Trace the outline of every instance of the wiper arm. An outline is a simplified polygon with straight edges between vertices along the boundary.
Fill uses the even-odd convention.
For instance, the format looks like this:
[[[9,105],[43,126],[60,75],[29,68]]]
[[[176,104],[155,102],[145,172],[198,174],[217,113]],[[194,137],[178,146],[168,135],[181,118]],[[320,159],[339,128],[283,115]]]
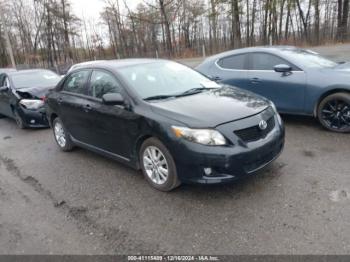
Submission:
[[[155,96],[151,96],[143,99],[146,101],[155,100],[160,100],[169,98],[174,97],[176,96],[172,95],[157,95]]]
[[[196,88],[193,88],[186,91],[180,94],[176,95],[176,97],[184,96],[189,95],[196,94],[201,92],[205,90],[215,89],[217,88],[215,88],[200,87]]]

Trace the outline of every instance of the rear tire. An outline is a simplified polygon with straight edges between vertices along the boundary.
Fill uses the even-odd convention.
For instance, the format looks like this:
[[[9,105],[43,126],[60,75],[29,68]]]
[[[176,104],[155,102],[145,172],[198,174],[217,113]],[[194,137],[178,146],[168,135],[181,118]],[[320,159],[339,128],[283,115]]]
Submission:
[[[318,107],[317,114],[318,119],[321,124],[327,129],[334,132],[345,133],[350,132],[350,93],[336,93],[328,96],[321,101]]]
[[[179,186],[181,183],[177,176],[176,165],[170,153],[163,143],[157,139],[152,137],[144,141],[141,147],[139,154],[140,163],[144,176],[151,186],[161,191],[170,191]]]
[[[74,147],[74,145],[68,132],[64,127],[62,121],[58,117],[54,119],[53,122],[52,126],[55,140],[57,144],[62,151],[67,152],[72,151],[72,150]]]
[[[25,129],[26,127],[25,123],[22,118],[19,114],[17,110],[15,108],[13,112],[14,116],[17,126],[21,129]]]

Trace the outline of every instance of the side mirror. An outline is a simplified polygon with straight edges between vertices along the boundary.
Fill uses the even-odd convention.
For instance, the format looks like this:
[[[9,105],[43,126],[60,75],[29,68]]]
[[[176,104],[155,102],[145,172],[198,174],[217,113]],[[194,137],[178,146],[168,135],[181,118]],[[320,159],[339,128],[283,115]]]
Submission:
[[[220,82],[222,79],[218,76],[214,76],[208,75],[210,76],[207,76],[210,80],[216,82]]]
[[[122,96],[118,93],[109,93],[104,95],[103,94],[102,100],[105,105],[122,105],[124,104],[124,100]]]
[[[288,65],[284,64],[281,64],[274,66],[274,70],[275,72],[279,72],[284,73],[292,71],[292,68]]]
[[[5,92],[9,90],[10,89],[6,86],[2,86],[1,88],[0,86],[0,92]]]

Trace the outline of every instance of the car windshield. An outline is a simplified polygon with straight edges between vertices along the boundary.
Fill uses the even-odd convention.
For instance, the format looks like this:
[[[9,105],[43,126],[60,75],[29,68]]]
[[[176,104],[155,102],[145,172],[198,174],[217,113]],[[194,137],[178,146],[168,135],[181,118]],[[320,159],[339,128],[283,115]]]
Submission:
[[[183,94],[191,94],[191,91],[198,92],[199,90],[203,90],[207,88],[218,88],[219,86],[201,74],[185,66],[175,62],[167,61],[158,61],[160,62],[149,63],[126,67],[118,70],[125,80],[137,93],[142,99],[156,98],[160,99]]]
[[[59,82],[61,78],[56,73],[46,70],[42,70],[44,71],[35,71],[23,72],[16,74],[12,75],[11,77],[14,84],[14,88],[17,89],[35,87],[49,87],[54,86]]]
[[[338,64],[328,59],[323,57],[318,54],[308,50],[298,49],[300,50],[284,50],[283,52],[292,59],[298,62],[308,68],[330,68],[334,67]]]

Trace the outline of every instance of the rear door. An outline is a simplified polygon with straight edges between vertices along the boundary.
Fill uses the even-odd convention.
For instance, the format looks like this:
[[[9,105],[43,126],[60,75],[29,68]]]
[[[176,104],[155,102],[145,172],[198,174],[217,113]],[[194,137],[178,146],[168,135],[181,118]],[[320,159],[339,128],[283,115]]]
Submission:
[[[246,88],[248,84],[247,72],[248,60],[248,54],[237,54],[221,58],[215,62],[213,76],[212,74],[213,79],[219,82],[235,86],[242,88]]]
[[[125,160],[129,159],[132,152],[134,142],[138,134],[138,126],[137,122],[138,116],[130,110],[123,106],[109,105],[105,105],[102,101],[103,95],[109,93],[120,93],[125,99],[126,95],[120,83],[115,76],[111,72],[100,69],[94,69],[92,73],[89,86],[89,90],[91,111],[89,115],[90,121],[93,124],[89,127],[93,133],[92,136],[93,137],[90,144],[110,153],[112,153]]]
[[[291,113],[302,113],[304,110],[304,101],[306,85],[306,73],[288,61],[278,56],[272,54],[260,52],[254,52],[249,55],[249,65],[248,76],[249,82],[248,89],[251,91],[261,95],[273,101],[280,112]],[[280,64],[284,64],[289,65],[293,71],[285,73],[275,72],[274,67]]]
[[[82,142],[88,143],[88,142],[91,137],[90,128],[91,130],[91,123],[89,122],[89,118],[90,108],[87,107],[89,99],[87,83],[91,73],[91,70],[84,69],[84,70],[77,71],[70,74],[63,84],[56,98],[59,105],[59,115],[65,127],[74,138]]]

